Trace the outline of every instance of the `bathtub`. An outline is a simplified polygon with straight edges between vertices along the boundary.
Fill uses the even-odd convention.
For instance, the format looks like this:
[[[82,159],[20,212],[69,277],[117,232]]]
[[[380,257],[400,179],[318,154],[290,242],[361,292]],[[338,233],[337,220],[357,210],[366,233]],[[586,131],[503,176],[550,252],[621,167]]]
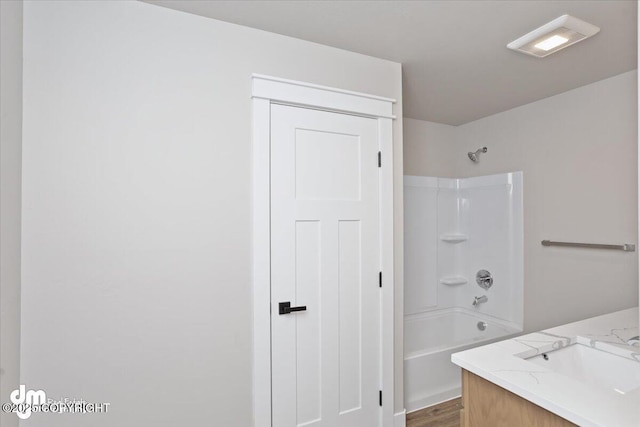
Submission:
[[[451,354],[512,335],[522,331],[518,326],[474,311],[461,308],[451,308],[405,316],[404,332],[405,352],[404,362],[405,378],[404,387],[406,411],[411,412],[460,396],[461,386],[461,369],[450,361]],[[483,322],[487,325],[484,331],[478,328],[478,322]]]

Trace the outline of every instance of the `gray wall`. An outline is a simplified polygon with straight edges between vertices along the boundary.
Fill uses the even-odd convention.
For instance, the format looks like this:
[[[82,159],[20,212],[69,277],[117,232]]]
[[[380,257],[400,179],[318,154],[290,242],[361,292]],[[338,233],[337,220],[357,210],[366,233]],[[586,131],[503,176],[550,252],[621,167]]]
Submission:
[[[22,2],[0,1],[0,118],[0,258],[0,402],[9,402],[9,392],[17,388],[19,383],[20,353],[20,216],[22,96]],[[18,426],[18,419],[14,414],[0,413],[0,424],[4,427]]]
[[[193,425],[244,426],[252,425],[251,173],[251,73],[262,73],[396,98],[394,132],[398,186],[402,185],[402,112],[400,64],[137,2],[30,2],[25,4],[23,191],[22,377],[25,383],[36,385],[54,396],[78,396],[90,401],[112,403],[109,415],[91,417],[91,426]],[[24,425],[87,426],[86,417],[32,416]],[[402,406],[402,371],[396,375],[399,410]],[[398,283],[398,304],[402,308],[402,282]],[[401,191],[395,203],[402,219]],[[396,277],[401,280],[401,252]],[[396,347],[401,360],[401,334]],[[395,246],[402,249],[401,231]]]
[[[525,277],[525,330],[532,331],[638,305],[638,253],[541,247],[540,241],[544,239],[604,243],[638,243],[637,125],[638,119],[637,86],[637,72],[633,71],[457,127],[439,125],[413,120],[405,120],[405,173],[412,174],[468,177],[520,170],[524,171]],[[488,153],[482,155],[478,164],[473,164],[465,154],[483,146],[488,146]],[[450,163],[434,162],[433,157],[451,159]]]
[[[433,176],[451,178],[456,178],[456,150],[455,139],[457,135],[457,127],[443,124],[408,118],[404,117],[404,171],[405,175]]]

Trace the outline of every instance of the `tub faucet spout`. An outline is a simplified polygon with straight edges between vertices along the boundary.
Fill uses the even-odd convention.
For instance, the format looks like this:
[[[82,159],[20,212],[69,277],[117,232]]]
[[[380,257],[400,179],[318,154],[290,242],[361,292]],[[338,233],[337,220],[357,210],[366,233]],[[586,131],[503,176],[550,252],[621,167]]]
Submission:
[[[476,296],[472,304],[476,308],[479,304],[484,303],[488,301],[488,297],[485,295],[478,297]]]

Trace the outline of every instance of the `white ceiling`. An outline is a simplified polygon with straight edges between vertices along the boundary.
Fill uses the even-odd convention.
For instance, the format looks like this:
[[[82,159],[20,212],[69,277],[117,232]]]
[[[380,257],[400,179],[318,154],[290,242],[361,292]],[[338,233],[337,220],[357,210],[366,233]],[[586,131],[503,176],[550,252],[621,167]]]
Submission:
[[[484,1],[478,0],[454,1],[206,1],[147,0],[154,4],[311,41],[403,63],[403,94],[404,116],[454,125],[458,125],[503,111],[637,68],[637,4],[635,0],[619,1],[608,0],[594,1],[571,0],[567,1]],[[600,34],[543,59],[534,58],[507,49],[505,44],[563,14],[569,14],[601,27]]]

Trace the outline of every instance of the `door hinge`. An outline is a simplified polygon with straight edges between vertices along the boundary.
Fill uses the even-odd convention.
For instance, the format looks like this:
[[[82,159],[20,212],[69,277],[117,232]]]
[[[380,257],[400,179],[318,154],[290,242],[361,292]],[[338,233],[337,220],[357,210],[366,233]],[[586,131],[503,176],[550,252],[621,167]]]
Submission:
[[[382,273],[380,270],[379,275],[379,286],[381,289],[382,285]]]
[[[382,406],[382,390],[380,390],[379,393],[379,406],[383,407]]]
[[[381,167],[381,153],[379,150],[378,155],[378,167]]]

